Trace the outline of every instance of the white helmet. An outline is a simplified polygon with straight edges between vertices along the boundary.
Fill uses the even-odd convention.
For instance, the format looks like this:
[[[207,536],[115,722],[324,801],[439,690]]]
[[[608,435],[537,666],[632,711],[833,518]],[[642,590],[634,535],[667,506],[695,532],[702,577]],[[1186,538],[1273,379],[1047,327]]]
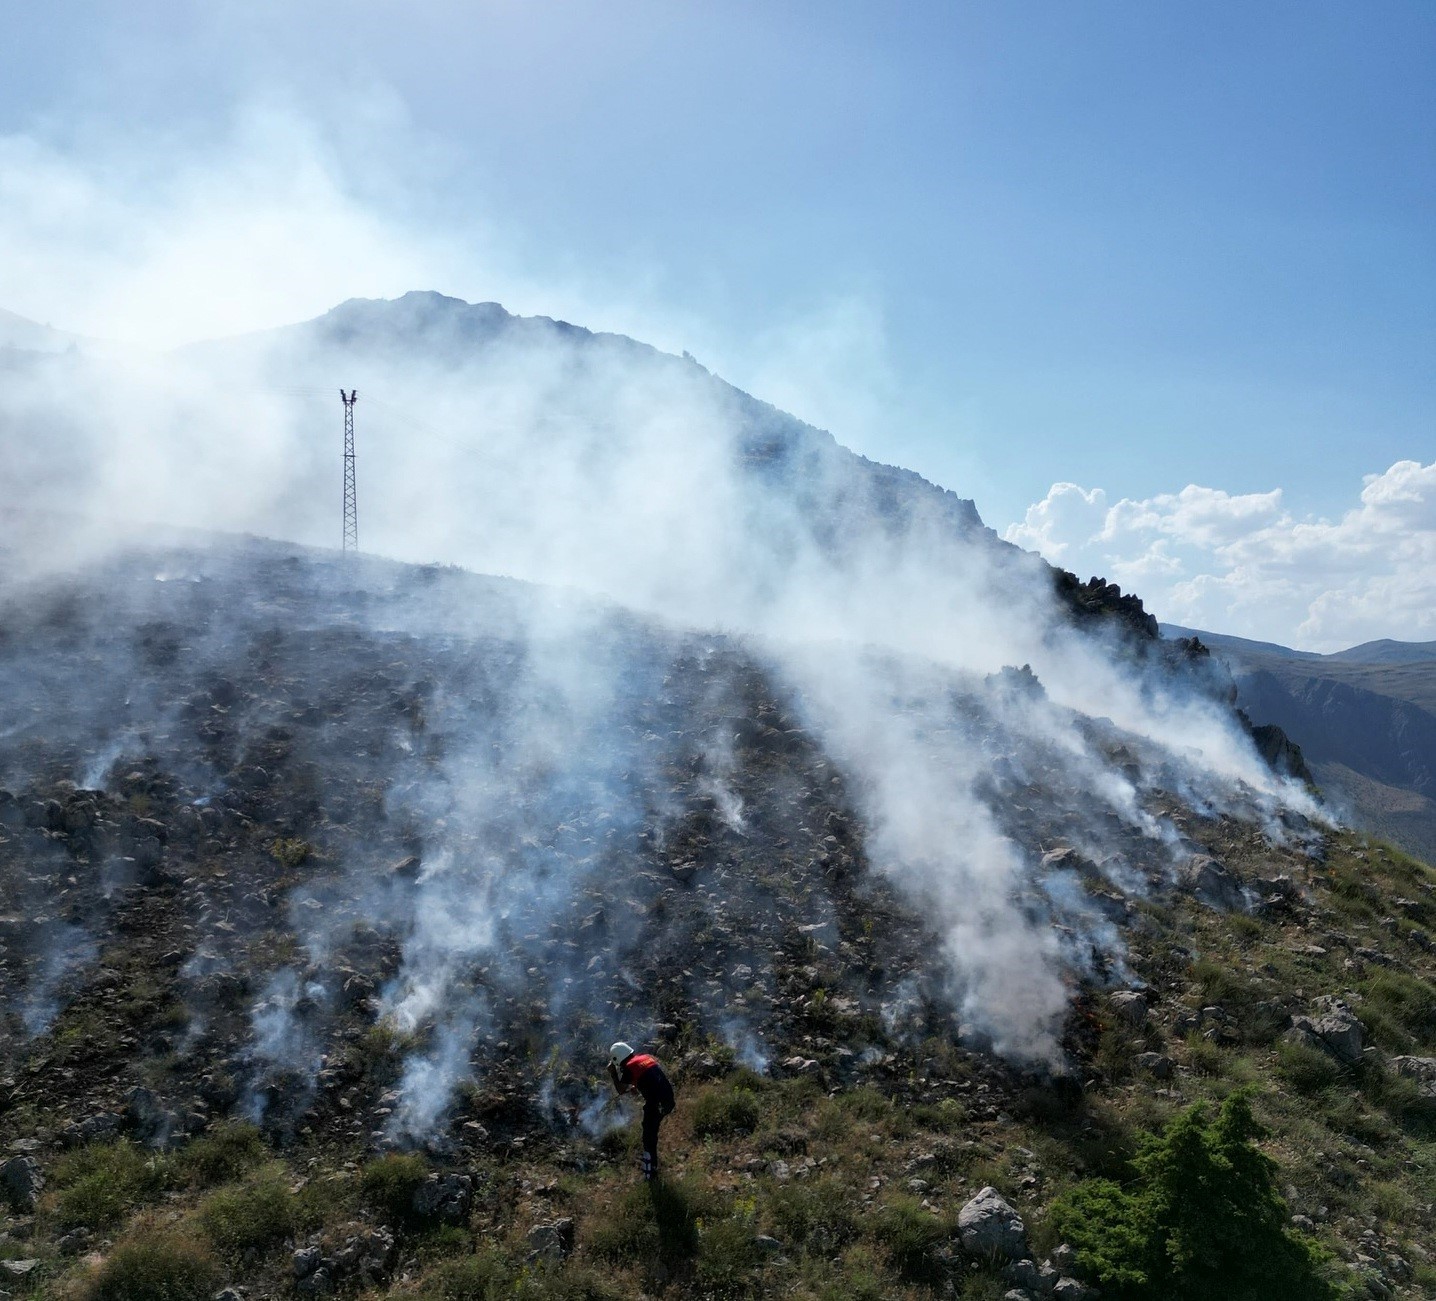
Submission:
[[[621,1065],[628,1057],[633,1055],[635,1050],[627,1043],[617,1042],[612,1045],[610,1052],[610,1061],[616,1065]]]

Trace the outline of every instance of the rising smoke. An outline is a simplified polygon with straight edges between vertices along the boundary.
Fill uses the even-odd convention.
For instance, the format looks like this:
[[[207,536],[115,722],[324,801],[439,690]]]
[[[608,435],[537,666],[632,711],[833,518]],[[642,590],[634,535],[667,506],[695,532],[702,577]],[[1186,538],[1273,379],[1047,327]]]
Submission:
[[[962,1033],[1019,1063],[1057,1066],[1072,980],[1121,974],[1121,929],[1011,821],[1010,807],[1037,784],[1065,791],[1064,841],[1105,881],[1124,890],[1151,888],[1150,861],[1175,871],[1192,846],[1151,797],[1167,791],[1200,808],[1259,820],[1274,839],[1317,811],[1301,788],[1268,770],[1221,700],[1133,651],[1127,638],[1075,628],[1042,561],[999,543],[953,495],[851,455],[826,436],[728,387],[697,364],[626,340],[422,293],[391,302],[353,301],[311,324],[154,355],[89,349],[6,353],[0,441],[10,601],[39,600],[50,577],[153,539],[156,527],[220,528],[324,545],[337,533],[336,389],[359,388],[361,536],[367,551],[417,562],[439,561],[543,586],[547,594],[469,608],[440,583],[431,601],[385,602],[382,576],[365,602],[336,611],[276,607],[275,619],[482,647],[464,681],[435,685],[422,704],[454,740],[431,754],[419,729],[395,718],[384,816],[412,830],[417,860],[405,876],[359,857],[284,905],[301,951],[274,969],[252,1003],[250,1111],[261,1115],[279,1078],[312,1081],[323,1067],[322,1023],[345,998],[340,962],[357,920],[399,942],[374,1012],[409,1049],[389,1121],[389,1138],[422,1138],[439,1126],[484,1043],[495,1043],[499,1002],[533,1004],[531,1060],[598,1048],[642,1007],[640,974],[623,967],[652,899],[605,912],[595,904],[624,865],[679,846],[689,813],[672,779],[689,781],[719,837],[758,837],[756,802],[741,792],[733,741],[749,714],[732,675],[708,670],[731,642],[764,668],[868,829],[864,851],[877,874],[928,921],[942,948],[937,987],[906,980],[878,999],[894,1034],[933,988],[954,1008]],[[694,977],[686,993],[713,1032],[760,1070],[769,1062],[757,1008],[773,996],[771,954],[756,940],[716,989]],[[65,718],[95,743],[79,783],[99,786],[164,723],[144,702],[74,700]],[[94,958],[94,939],[68,932],[41,977],[20,997],[27,1032],[44,1031],[68,973]],[[731,721],[696,738],[637,724],[650,702],[677,695],[676,675],[701,682],[702,711]],[[7,746],[40,724],[27,710],[48,693],[43,665],[9,665],[0,735]],[[758,922],[764,904],[720,872],[694,867],[694,904],[716,919]],[[544,943],[567,924],[589,925],[592,943],[555,963]],[[222,791],[223,773],[194,760],[194,806]],[[807,900],[810,932],[831,931],[834,905],[820,896]],[[129,676],[120,650],[94,681],[97,692]],[[710,639],[702,656],[673,650],[690,629]]]

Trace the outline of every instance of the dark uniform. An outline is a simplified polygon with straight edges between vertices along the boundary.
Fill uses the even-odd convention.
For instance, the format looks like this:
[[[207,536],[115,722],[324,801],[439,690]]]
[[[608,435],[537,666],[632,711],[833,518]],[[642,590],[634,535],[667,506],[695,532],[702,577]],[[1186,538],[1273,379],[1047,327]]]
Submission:
[[[672,1084],[656,1059],[648,1054],[633,1052],[615,1066],[610,1064],[610,1074],[616,1089],[621,1094],[632,1089],[637,1091],[644,1100],[642,1120],[643,1173],[646,1180],[656,1179],[658,1168],[657,1142],[661,1121],[674,1110],[676,1102]]]

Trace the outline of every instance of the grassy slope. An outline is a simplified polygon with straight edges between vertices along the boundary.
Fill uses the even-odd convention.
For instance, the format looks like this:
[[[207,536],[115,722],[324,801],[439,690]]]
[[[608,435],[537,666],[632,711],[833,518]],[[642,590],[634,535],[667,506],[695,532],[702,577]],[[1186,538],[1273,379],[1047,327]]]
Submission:
[[[1252,1083],[1292,1213],[1308,1216],[1342,1280],[1364,1255],[1402,1297],[1436,1294],[1436,1266],[1422,1245],[1436,1241],[1436,1147],[1430,1115],[1384,1064],[1396,1053],[1436,1054],[1436,986],[1425,934],[1436,927],[1436,873],[1392,850],[1345,835],[1334,838],[1327,862],[1304,868],[1307,903],[1266,920],[1213,913],[1186,899],[1143,906],[1130,964],[1155,994],[1147,1024],[1130,1028],[1099,993],[1078,1002],[1086,1055],[1080,1099],[1040,1089],[995,1099],[971,1060],[937,1039],[916,1045],[900,1076],[829,1095],[813,1077],[767,1080],[719,1062],[715,1079],[680,1078],[680,1108],[664,1130],[668,1183],[656,1199],[635,1182],[636,1125],[601,1142],[535,1140],[489,1151],[474,1165],[479,1189],[470,1218],[457,1228],[406,1223],[391,1188],[406,1172],[319,1132],[280,1154],[233,1127],[169,1157],[106,1144],[44,1159],[50,1180],[34,1223],[11,1222],[0,1257],[40,1257],[42,1267],[9,1287],[19,1296],[209,1297],[220,1282],[244,1283],[251,1298],[291,1295],[294,1246],[316,1240],[334,1246],[383,1224],[397,1236],[390,1277],[366,1290],[351,1282],[345,1293],[377,1298],[786,1295],[801,1297],[923,1297],[953,1286],[959,1295],[999,1298],[1008,1285],[983,1268],[945,1263],[943,1250],[961,1204],[984,1184],[995,1184],[1023,1211],[1038,1249],[1053,1247],[1043,1213],[1061,1191],[1092,1174],[1122,1178],[1138,1140],[1184,1105]],[[1379,1051],[1371,1063],[1346,1072],[1280,1045],[1288,1013],[1329,992],[1351,1000]],[[577,1248],[563,1265],[527,1264],[529,1228],[561,1215],[575,1220]],[[1168,1054],[1176,1072],[1164,1082],[1136,1069],[1137,1052]],[[1257,873],[1249,838],[1233,832],[1232,865]],[[164,1290],[145,1292],[135,1280],[157,1254]],[[1215,1005],[1200,1028],[1183,1026]]]

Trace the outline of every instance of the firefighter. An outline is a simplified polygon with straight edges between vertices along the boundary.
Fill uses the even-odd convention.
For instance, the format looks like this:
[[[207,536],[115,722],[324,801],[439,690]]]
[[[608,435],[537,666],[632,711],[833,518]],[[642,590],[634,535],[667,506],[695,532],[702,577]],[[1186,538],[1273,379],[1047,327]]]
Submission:
[[[660,1123],[676,1107],[673,1086],[658,1061],[650,1055],[636,1052],[630,1045],[621,1042],[613,1044],[607,1069],[615,1089],[620,1095],[635,1089],[644,1100],[642,1119],[642,1166],[644,1180],[651,1181],[657,1177],[658,1167],[657,1143]]]

